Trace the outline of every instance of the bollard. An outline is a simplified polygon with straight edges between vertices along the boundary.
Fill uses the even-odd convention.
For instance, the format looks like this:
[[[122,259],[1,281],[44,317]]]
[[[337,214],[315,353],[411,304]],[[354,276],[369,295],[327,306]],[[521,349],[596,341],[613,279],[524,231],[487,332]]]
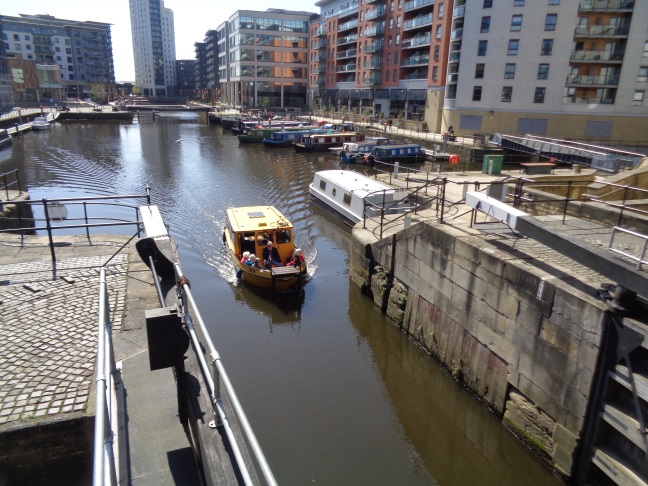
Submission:
[[[398,179],[399,175],[399,163],[397,160],[394,164],[394,178]]]

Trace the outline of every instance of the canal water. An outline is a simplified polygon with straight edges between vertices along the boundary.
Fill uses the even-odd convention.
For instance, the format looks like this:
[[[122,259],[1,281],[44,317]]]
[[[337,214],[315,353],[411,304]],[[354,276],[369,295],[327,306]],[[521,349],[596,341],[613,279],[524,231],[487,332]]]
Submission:
[[[546,485],[563,484],[502,426],[498,419],[458,384],[429,356],[385,318],[349,281],[350,231],[311,205],[307,189],[315,171],[339,167],[339,161],[328,154],[297,154],[291,149],[265,149],[261,144],[239,145],[237,138],[206,122],[204,115],[183,114],[160,116],[154,123],[132,124],[88,122],[56,123],[50,131],[26,133],[15,138],[13,148],[0,159],[0,172],[18,168],[32,199],[144,193],[147,184],[151,187],[153,204],[158,205],[179,247],[183,271],[188,277],[203,317],[279,484],[376,485]],[[302,298],[275,303],[238,283],[222,242],[227,206],[273,204],[294,223],[297,242],[308,258],[310,276]],[[365,172],[368,167],[350,167]]]

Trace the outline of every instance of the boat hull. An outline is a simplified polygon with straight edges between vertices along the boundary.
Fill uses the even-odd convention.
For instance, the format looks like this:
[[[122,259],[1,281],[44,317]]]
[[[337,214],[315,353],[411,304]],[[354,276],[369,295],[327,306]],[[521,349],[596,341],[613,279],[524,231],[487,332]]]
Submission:
[[[299,267],[291,267],[287,266],[274,268],[270,270],[256,268],[243,264],[235,253],[230,248],[230,255],[234,262],[237,269],[237,275],[241,281],[260,289],[268,290],[274,293],[287,293],[300,291],[303,285],[303,281],[307,273],[307,267],[305,262]]]
[[[360,221],[359,219],[356,219],[355,215],[351,215],[341,211],[337,209],[333,206],[327,201],[321,198],[317,192],[313,189],[312,184],[309,187],[309,192],[311,200],[319,207],[331,214],[343,222],[346,226],[352,227]]]

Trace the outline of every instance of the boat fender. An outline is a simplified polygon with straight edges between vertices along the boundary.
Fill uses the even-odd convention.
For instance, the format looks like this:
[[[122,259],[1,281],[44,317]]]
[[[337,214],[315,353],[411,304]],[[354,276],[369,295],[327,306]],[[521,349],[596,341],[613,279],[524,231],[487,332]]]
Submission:
[[[226,234],[227,233],[223,232],[223,236],[222,237],[223,243],[226,243]]]

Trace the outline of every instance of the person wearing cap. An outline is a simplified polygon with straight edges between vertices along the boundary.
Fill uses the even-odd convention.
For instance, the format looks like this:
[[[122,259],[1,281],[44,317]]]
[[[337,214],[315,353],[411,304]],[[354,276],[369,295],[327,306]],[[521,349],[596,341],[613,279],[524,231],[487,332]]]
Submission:
[[[265,268],[271,268],[271,266],[281,266],[281,258],[277,249],[273,247],[272,241],[268,240],[266,248],[263,249],[262,255],[264,263]]]

